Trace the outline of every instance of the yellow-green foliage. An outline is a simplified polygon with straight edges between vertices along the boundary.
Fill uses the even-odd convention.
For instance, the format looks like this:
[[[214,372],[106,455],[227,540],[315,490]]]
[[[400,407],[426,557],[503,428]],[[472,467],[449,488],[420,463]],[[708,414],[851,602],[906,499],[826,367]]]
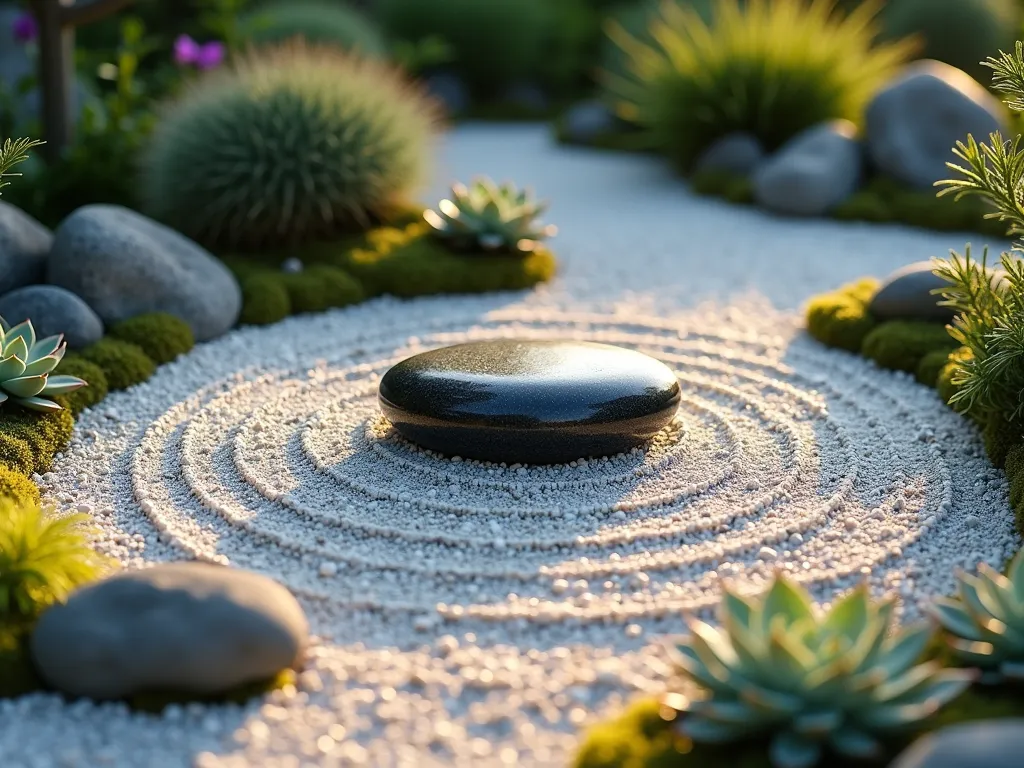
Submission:
[[[40,504],[40,499],[39,489],[31,479],[21,472],[0,464],[0,498],[8,498],[23,504]],[[0,517],[0,525],[4,521]]]
[[[259,50],[201,78],[169,107],[148,143],[141,176],[143,195],[153,215],[194,239],[219,249],[269,250],[328,239],[370,226],[375,219],[408,198],[427,177],[437,114],[434,103],[396,68],[326,47],[310,47],[295,41],[282,47]]]
[[[106,376],[98,365],[83,358],[79,355],[69,354],[63,358],[56,369],[59,374],[73,375],[88,381],[88,386],[67,394],[55,397],[56,402],[68,409],[76,417],[84,410],[99,403],[107,396],[109,388]]]
[[[74,588],[98,578],[111,565],[109,560],[93,551],[90,545],[89,517],[80,514],[60,516],[49,510],[44,510],[36,503],[17,502],[9,498],[0,498],[0,618],[29,619],[36,617],[52,603],[64,601]]]
[[[734,131],[753,133],[770,152],[807,128],[838,117],[860,122],[865,104],[878,87],[894,75],[913,47],[904,43],[876,44],[873,20],[879,4],[866,2],[848,18],[832,14],[832,0],[749,0],[742,6],[734,0],[719,0],[710,25],[693,9],[666,2],[650,30],[654,43],[641,42],[620,31],[610,31],[629,56],[629,76],[609,79],[608,85],[622,115],[648,129],[652,145],[660,149],[680,171],[688,171],[700,153],[714,141]]]
[[[104,338],[81,351],[81,356],[99,367],[106,377],[109,389],[114,391],[126,389],[149,379],[155,371],[156,365],[138,345],[112,338]]]
[[[23,440],[31,450],[33,462],[32,471],[41,473],[48,470],[56,453],[64,450],[70,441],[74,425],[74,420],[70,410],[64,409],[53,413],[39,414],[27,412],[11,412],[0,415],[0,434],[7,435]],[[0,497],[4,493],[0,487]],[[35,489],[34,485],[29,481],[30,486]]]
[[[868,311],[868,304],[880,285],[877,280],[865,279],[842,287],[836,291],[813,298],[808,306],[806,318],[808,333],[823,344],[853,352],[859,351],[865,337],[876,327],[877,322]]]
[[[31,474],[34,470],[34,463],[31,448],[25,440],[10,434],[0,432],[0,465],[24,474]]]
[[[861,350],[864,356],[876,362],[881,367],[894,370],[914,372],[924,357],[932,351],[941,351],[952,352],[958,345],[941,324],[915,321],[890,321],[878,325],[864,339]]]
[[[994,465],[999,467],[1003,466],[1012,447],[1024,441],[1024,436],[1019,426],[994,416],[990,414],[983,430],[983,436],[986,453]]]
[[[939,374],[946,365],[949,359],[949,353],[945,350],[935,350],[925,355],[918,364],[915,374],[916,379],[921,383],[930,387],[936,387]]]
[[[444,293],[465,293],[524,289],[550,279],[556,271],[555,255],[542,246],[529,255],[454,254],[429,235],[426,224],[413,224],[403,228],[380,228],[367,234],[367,247],[356,249],[345,255],[344,266],[373,294],[390,294],[403,297]]]
[[[263,273],[256,273],[240,278],[240,284],[242,292],[242,308],[239,320],[239,325],[264,325],[279,322],[292,313],[292,306],[288,291],[278,273],[268,270]]]
[[[288,295],[292,313],[313,313],[350,305],[363,300],[365,296],[362,286],[344,270],[330,265],[315,265],[293,274],[280,274],[280,280]]]
[[[191,350],[195,344],[194,335],[189,325],[179,317],[164,312],[154,312],[134,317],[116,324],[109,329],[108,337],[131,343],[137,346],[152,360],[159,365],[168,363]]]
[[[371,57],[384,57],[387,53],[387,47],[382,34],[373,21],[360,11],[342,2],[327,0],[272,0],[260,4],[239,20],[241,34],[247,42],[260,46],[283,43],[294,37],[301,37],[308,43],[329,45]]]

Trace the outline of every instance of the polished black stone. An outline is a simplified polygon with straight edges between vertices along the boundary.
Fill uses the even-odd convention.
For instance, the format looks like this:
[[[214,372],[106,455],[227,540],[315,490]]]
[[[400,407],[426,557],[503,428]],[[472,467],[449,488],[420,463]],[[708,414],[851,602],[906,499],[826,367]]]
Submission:
[[[647,441],[673,419],[680,401],[680,386],[674,373],[661,362],[638,352],[608,345],[570,341],[501,340],[457,345],[420,354],[398,363],[385,374],[378,389],[381,408],[396,430],[408,440],[442,454],[495,462],[544,464],[621,453]]]

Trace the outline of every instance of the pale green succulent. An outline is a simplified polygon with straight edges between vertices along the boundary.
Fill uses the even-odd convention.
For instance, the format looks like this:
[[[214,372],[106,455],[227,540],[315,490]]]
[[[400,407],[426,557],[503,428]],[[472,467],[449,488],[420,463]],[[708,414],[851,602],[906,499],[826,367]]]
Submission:
[[[678,648],[678,662],[682,673],[703,688],[705,697],[692,700],[677,696],[681,730],[696,742],[725,743],[754,738],[770,738],[770,760],[778,768],[808,768],[820,762],[826,749],[848,758],[875,758],[881,753],[883,737],[914,727],[968,687],[977,674],[971,670],[942,670],[937,662],[917,663],[934,633],[928,623],[891,633],[895,599],[872,601],[865,585],[836,602],[825,615],[815,608],[806,590],[778,574],[768,592],[758,599],[745,598],[727,588],[720,607],[721,629],[691,618],[689,635]]]
[[[457,250],[472,250],[495,251],[527,254],[536,250],[541,241],[557,234],[557,227],[541,224],[537,218],[547,209],[547,203],[534,200],[529,189],[519,191],[511,182],[499,185],[489,178],[479,178],[468,185],[454,184],[451,198],[440,201],[437,211],[429,210],[424,213],[424,218],[433,229],[435,235]]]
[[[12,327],[0,316],[0,400],[0,404],[10,401],[29,409],[46,412],[61,411],[62,407],[46,397],[71,392],[87,385],[85,381],[73,376],[51,374],[63,357],[66,349],[62,334],[38,340],[30,319]]]
[[[938,598],[931,604],[930,611],[949,634],[951,648],[961,660],[982,670],[984,682],[998,682],[1004,680],[1024,680],[1024,549],[1013,560],[1005,577],[986,564],[979,565],[976,577],[962,572],[957,573],[958,598]]]

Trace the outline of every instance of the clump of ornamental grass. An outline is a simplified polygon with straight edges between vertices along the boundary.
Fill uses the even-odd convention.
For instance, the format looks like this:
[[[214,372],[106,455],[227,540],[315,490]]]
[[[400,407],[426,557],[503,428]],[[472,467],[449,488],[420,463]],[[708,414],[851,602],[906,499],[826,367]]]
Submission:
[[[809,127],[837,118],[859,122],[867,101],[913,52],[915,44],[906,40],[877,44],[875,19],[881,6],[877,0],[868,0],[846,15],[836,11],[834,0],[716,0],[709,22],[694,8],[666,0],[650,24],[649,34],[642,40],[612,22],[607,32],[626,54],[626,75],[609,75],[604,79],[622,117],[645,128],[651,146],[664,153],[679,170],[687,172],[704,148],[730,132],[751,132],[770,152]]]
[[[0,191],[11,184],[3,179],[18,176],[22,174],[12,172],[12,168],[30,158],[27,151],[45,142],[23,138],[15,140],[7,138],[0,148]]]

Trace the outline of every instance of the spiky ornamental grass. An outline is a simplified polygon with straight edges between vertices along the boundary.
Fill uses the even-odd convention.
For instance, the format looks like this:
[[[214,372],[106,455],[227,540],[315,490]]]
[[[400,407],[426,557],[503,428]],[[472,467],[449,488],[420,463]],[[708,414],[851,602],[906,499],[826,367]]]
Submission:
[[[32,503],[19,503],[3,497],[0,501],[0,620],[31,620],[50,604],[65,600],[73,589],[96,579],[112,566],[112,561],[94,551],[90,546],[89,517],[79,514],[61,517]]]
[[[166,109],[143,161],[142,186],[151,214],[194,239],[215,248],[260,250],[311,242],[365,228],[397,206],[403,205],[426,178],[436,120],[435,104],[393,67],[335,50],[294,41],[277,48],[249,52],[230,67],[208,73]]]
[[[11,184],[3,179],[18,176],[22,174],[11,172],[12,168],[29,158],[28,150],[41,145],[45,142],[23,138],[15,140],[7,138],[0,148],[0,191]]]
[[[943,670],[936,662],[918,663],[934,633],[927,623],[890,632],[894,619],[895,599],[873,601],[865,584],[838,600],[825,615],[816,609],[807,592],[782,574],[777,574],[769,590],[760,598],[748,598],[726,589],[720,608],[721,629],[691,618],[689,624],[690,634],[676,650],[681,671],[706,691],[706,698],[676,704],[683,714],[679,721],[683,733],[696,742],[727,743],[759,738],[771,739],[770,758],[775,768],[808,768],[819,763],[826,749],[848,758],[876,758],[883,752],[883,739],[913,729],[966,689],[976,676],[971,670]]]
[[[971,352],[960,364],[951,381],[958,388],[950,403],[965,411],[988,414],[1015,423],[1024,419],[1024,265],[1020,260],[1021,242],[1017,241],[1012,252],[1001,254],[1002,279],[989,268],[987,248],[980,261],[972,259],[969,245],[962,256],[954,251],[948,261],[937,260],[935,272],[950,284],[939,291],[945,304],[957,312],[949,333]],[[985,217],[1007,223],[1011,237],[1024,234],[1024,154],[1020,134],[1008,141],[998,131],[990,134],[988,143],[979,142],[971,134],[953,150],[960,163],[947,164],[960,177],[936,182],[940,196],[952,193],[957,201],[966,196],[977,196],[992,207]],[[1024,45],[1017,41],[1014,53],[1000,52],[999,57],[990,57],[984,64],[994,71],[993,84],[1012,111],[1024,112]]]
[[[612,23],[607,32],[627,53],[629,74],[625,77],[607,76],[605,80],[621,116],[646,128],[651,146],[663,152],[680,171],[688,172],[702,150],[732,131],[752,132],[768,150],[773,150],[808,127],[840,117],[859,123],[867,101],[913,52],[914,44],[904,41],[875,45],[875,19],[881,6],[878,0],[867,0],[847,16],[835,11],[835,0],[749,0],[741,5],[737,0],[717,0],[710,24],[692,8],[666,0],[649,32],[655,43],[645,44]]]

